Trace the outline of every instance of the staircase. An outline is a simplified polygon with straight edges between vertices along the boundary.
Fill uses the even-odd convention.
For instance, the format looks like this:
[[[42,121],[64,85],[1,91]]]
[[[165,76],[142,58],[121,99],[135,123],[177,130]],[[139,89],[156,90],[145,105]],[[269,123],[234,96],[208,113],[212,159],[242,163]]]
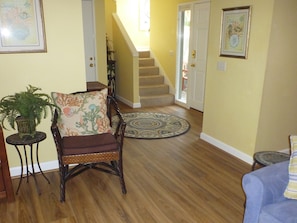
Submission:
[[[159,74],[159,67],[155,66],[154,59],[150,57],[150,51],[140,51],[139,54],[139,90],[141,107],[162,106],[170,105],[174,103],[174,95],[169,93],[169,86],[164,83],[164,76]]]

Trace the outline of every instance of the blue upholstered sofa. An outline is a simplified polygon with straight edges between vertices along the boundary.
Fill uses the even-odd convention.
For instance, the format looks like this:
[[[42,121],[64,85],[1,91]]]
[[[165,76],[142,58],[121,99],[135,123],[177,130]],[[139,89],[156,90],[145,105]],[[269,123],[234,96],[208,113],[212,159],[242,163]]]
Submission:
[[[249,173],[245,175],[242,180],[242,184],[244,191],[246,195],[246,199],[244,219],[244,223],[297,223],[297,200],[285,198],[283,194],[287,186],[289,178],[288,173],[288,169],[289,161],[285,161],[280,163],[265,167]]]

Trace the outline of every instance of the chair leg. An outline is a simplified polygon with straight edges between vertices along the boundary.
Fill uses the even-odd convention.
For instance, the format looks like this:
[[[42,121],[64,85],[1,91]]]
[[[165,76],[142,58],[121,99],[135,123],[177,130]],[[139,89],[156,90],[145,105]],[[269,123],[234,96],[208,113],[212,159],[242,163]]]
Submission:
[[[127,192],[125,184],[124,177],[122,176],[120,176],[120,182],[123,195],[124,194],[128,193]]]
[[[120,180],[121,188],[123,194],[126,194],[127,193],[125,184],[123,172],[123,168],[122,161],[120,160],[118,161],[111,161],[111,164],[113,168],[116,172],[117,176],[119,176]]]
[[[66,182],[65,178],[66,174],[68,171],[68,165],[62,165],[61,169],[60,178],[60,202],[65,202],[65,182],[66,184],[65,180]]]
[[[119,160],[118,165],[119,174],[121,187],[123,195],[124,194],[128,193],[127,192],[125,183],[124,178],[123,167],[122,160]]]

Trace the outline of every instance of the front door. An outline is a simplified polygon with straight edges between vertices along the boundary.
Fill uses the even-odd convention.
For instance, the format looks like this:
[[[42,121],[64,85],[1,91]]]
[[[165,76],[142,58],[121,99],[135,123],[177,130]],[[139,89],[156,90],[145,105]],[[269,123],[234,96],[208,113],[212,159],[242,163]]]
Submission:
[[[93,0],[82,0],[82,5],[83,23],[84,37],[85,57],[85,63],[86,81],[88,82],[95,81],[99,80],[96,74],[95,51],[96,47],[95,46],[95,34],[93,8]]]
[[[185,17],[190,13],[190,21],[184,20],[183,29],[179,28],[179,38],[178,42],[180,43],[180,38],[182,38],[183,45],[179,44],[178,63],[179,70],[178,68],[177,79],[178,81],[177,88],[181,91],[177,93],[180,97],[182,103],[183,102],[188,106],[203,112],[204,106],[204,102],[205,80],[207,60],[207,55],[208,33],[209,26],[210,2],[205,2],[199,3],[192,3],[180,6],[182,7],[179,8],[186,12]],[[189,31],[186,29],[189,28]]]

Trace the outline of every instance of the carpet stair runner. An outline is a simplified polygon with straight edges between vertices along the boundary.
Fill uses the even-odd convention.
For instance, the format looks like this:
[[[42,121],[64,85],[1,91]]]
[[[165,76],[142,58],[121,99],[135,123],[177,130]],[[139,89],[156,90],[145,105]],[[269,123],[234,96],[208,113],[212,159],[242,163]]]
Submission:
[[[162,106],[170,105],[174,103],[174,95],[169,93],[169,86],[164,83],[164,77],[159,74],[159,67],[155,66],[154,59],[150,57],[150,51],[140,51],[139,54],[139,91],[140,97],[141,107]]]

